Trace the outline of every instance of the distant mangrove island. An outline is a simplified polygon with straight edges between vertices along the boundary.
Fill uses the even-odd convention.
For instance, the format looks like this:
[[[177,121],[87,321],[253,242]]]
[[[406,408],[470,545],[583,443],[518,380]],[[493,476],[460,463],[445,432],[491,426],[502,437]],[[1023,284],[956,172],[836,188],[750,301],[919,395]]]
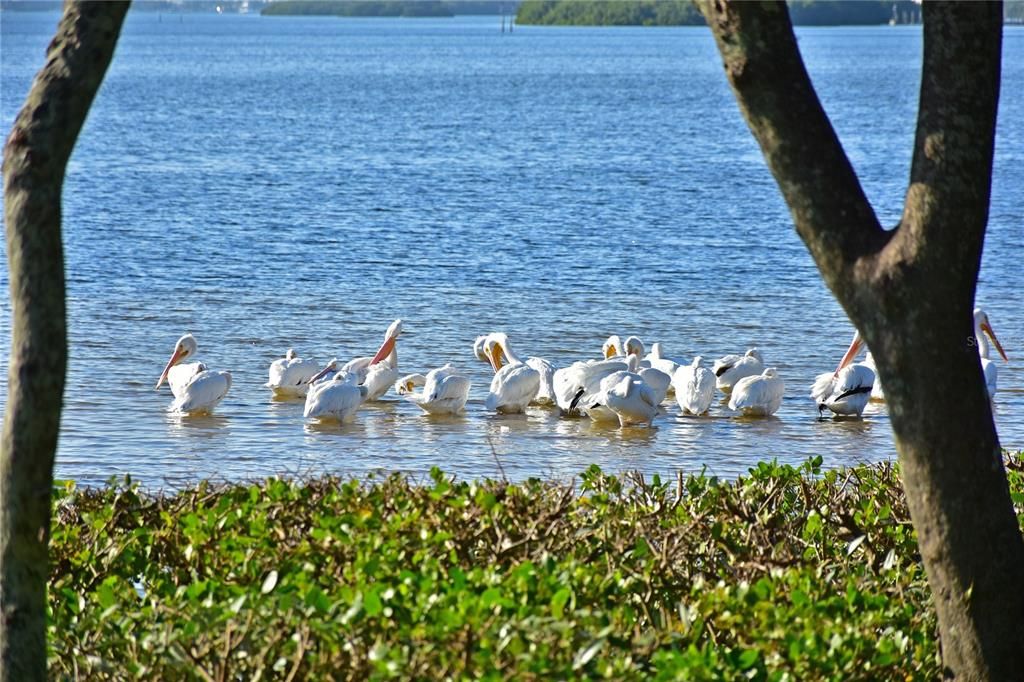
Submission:
[[[500,2],[496,0],[381,0],[377,1],[357,0],[279,0],[270,3],[260,11],[262,15],[275,16],[316,15],[354,17],[451,17],[457,15],[497,15],[502,13],[513,14],[518,2]]]
[[[703,17],[690,0],[525,0],[520,4],[515,21],[520,24],[549,25],[637,26],[671,26],[704,25]],[[921,6],[908,0],[888,1],[878,0],[872,1],[797,0],[788,2],[791,18],[795,25],[877,25],[889,23],[920,23]]]
[[[321,15],[356,17],[449,17],[457,15],[514,15],[516,23],[525,25],[630,26],[671,26],[704,25],[703,17],[689,0],[378,0],[276,0],[263,7],[261,13],[268,16]],[[921,23],[921,5],[910,0],[791,0],[787,3],[794,25],[872,25]],[[1024,15],[1024,0],[1010,0],[1004,4],[1007,20],[1013,24]]]

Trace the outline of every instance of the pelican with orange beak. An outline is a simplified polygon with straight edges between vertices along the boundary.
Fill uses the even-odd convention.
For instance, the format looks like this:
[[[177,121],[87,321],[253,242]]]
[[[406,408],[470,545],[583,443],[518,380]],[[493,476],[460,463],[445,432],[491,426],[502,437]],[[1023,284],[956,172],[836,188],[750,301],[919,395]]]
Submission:
[[[536,398],[541,386],[541,374],[538,370],[523,362],[513,353],[507,344],[507,337],[499,332],[487,336],[479,346],[481,354],[486,357],[495,372],[485,404],[486,409],[501,413],[523,413],[527,405]]]
[[[530,404],[545,406],[555,406],[555,394],[553,380],[555,369],[549,361],[538,357],[527,357],[524,361],[517,356],[511,348],[508,335],[502,332],[495,332],[484,336],[478,337],[474,344],[474,352],[477,358],[490,363],[497,374],[503,367],[510,365],[523,364],[536,371],[539,379],[538,389],[530,400]]]
[[[975,326],[974,338],[976,339],[989,397],[993,399],[997,389],[998,367],[989,357],[989,347],[986,336],[991,340],[997,351],[1004,361],[1008,362],[1008,358],[996,336],[991,326],[986,312],[980,308],[975,308],[973,313]]]
[[[192,334],[186,334],[177,341],[175,348],[156,385],[157,391],[166,380],[175,399],[171,404],[169,410],[174,413],[183,414],[196,414],[209,413],[224,398],[231,386],[232,380],[231,373],[224,371],[208,371],[204,363],[198,362],[182,364],[184,360],[194,355],[197,350],[197,342]]]
[[[876,374],[872,366],[866,363],[853,363],[854,359],[864,345],[860,332],[856,330],[854,337],[836,369],[833,373],[823,373],[816,378],[810,394],[815,401],[820,413],[827,408],[837,416],[844,417],[860,417],[871,398],[876,381]]]
[[[363,401],[368,402],[378,400],[389,390],[399,377],[397,345],[397,340],[402,331],[402,320],[397,319],[387,329],[383,343],[365,366],[365,373],[361,378],[360,385],[365,386],[368,392]]]

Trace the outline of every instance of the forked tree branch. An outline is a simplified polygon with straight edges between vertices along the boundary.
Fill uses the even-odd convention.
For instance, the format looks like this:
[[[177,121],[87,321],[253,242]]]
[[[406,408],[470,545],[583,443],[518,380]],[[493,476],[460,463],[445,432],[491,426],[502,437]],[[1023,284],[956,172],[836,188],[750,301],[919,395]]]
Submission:
[[[890,267],[899,260],[943,265],[950,288],[936,293],[959,298],[957,307],[968,310],[972,307],[989,210],[1001,63],[1002,2],[928,2],[923,5],[924,49],[917,126],[911,174],[898,241],[879,263],[880,268]]]
[[[697,4],[711,29],[723,59],[726,74],[742,111],[791,210],[796,228],[834,292],[847,286],[858,259],[878,253],[890,235],[880,226],[812,85],[798,50],[785,2],[726,2],[722,0],[698,0]]]

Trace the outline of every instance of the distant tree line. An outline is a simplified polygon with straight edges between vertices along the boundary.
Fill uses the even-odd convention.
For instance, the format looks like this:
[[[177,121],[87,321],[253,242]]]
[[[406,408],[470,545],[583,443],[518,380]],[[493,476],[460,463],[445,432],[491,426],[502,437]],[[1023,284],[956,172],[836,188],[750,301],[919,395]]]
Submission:
[[[520,24],[552,25],[663,26],[704,25],[703,18],[689,0],[524,0],[517,11],[516,22]],[[901,21],[920,21],[920,4],[906,0],[877,0],[867,1],[831,0],[788,0],[790,16],[794,25],[878,25],[887,23],[896,16]],[[1024,1],[1015,0],[1006,3],[1006,17],[1024,16]]]
[[[320,15],[362,17],[450,17],[456,15],[497,15],[501,13],[513,14],[519,2],[491,0],[389,0],[376,1],[356,0],[278,0],[269,4],[260,13],[264,15]]]
[[[702,16],[689,0],[525,0],[520,4],[515,21],[520,24],[552,25],[659,26],[700,25],[704,23]]]

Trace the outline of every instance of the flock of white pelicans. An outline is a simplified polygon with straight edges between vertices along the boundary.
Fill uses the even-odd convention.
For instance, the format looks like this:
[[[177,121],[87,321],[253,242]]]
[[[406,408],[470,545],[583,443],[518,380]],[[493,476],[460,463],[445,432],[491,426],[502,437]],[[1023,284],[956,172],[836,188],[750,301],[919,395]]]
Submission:
[[[711,369],[705,368],[699,355],[688,364],[661,355],[661,344],[654,343],[648,355],[639,338],[611,336],[605,341],[601,358],[575,362],[566,368],[555,369],[550,362],[538,357],[519,358],[512,349],[507,334],[497,332],[478,337],[473,345],[476,359],[489,363],[494,373],[484,405],[487,410],[502,413],[522,413],[528,405],[551,406],[567,416],[588,416],[595,421],[618,422],[620,426],[650,425],[664,400],[672,394],[685,415],[707,415],[717,389],[728,397],[728,407],[741,417],[768,417],[781,406],[785,385],[775,368],[765,367],[761,353],[755,347],[742,355],[728,355],[714,362]],[[364,403],[379,400],[391,389],[429,414],[460,414],[468,399],[472,383],[450,363],[422,374],[399,375],[397,342],[402,330],[401,319],[391,323],[376,354],[342,363],[335,358],[322,367],[314,361],[299,359],[292,350],[270,365],[268,387],[277,397],[305,398],[305,418],[349,422]],[[863,362],[853,362],[864,344],[857,332],[835,371],[819,375],[810,391],[820,414],[827,410],[840,417],[860,417],[870,400],[885,400],[869,351]],[[187,334],[180,338],[155,387],[168,383],[174,397],[170,411],[181,414],[209,413],[224,397],[232,385],[230,372],[209,370],[202,362],[183,363],[198,350],[194,336]],[[989,323],[986,312],[975,309],[975,336],[990,396],[996,391],[997,367],[989,358],[988,337],[1004,360],[1008,360]]]

